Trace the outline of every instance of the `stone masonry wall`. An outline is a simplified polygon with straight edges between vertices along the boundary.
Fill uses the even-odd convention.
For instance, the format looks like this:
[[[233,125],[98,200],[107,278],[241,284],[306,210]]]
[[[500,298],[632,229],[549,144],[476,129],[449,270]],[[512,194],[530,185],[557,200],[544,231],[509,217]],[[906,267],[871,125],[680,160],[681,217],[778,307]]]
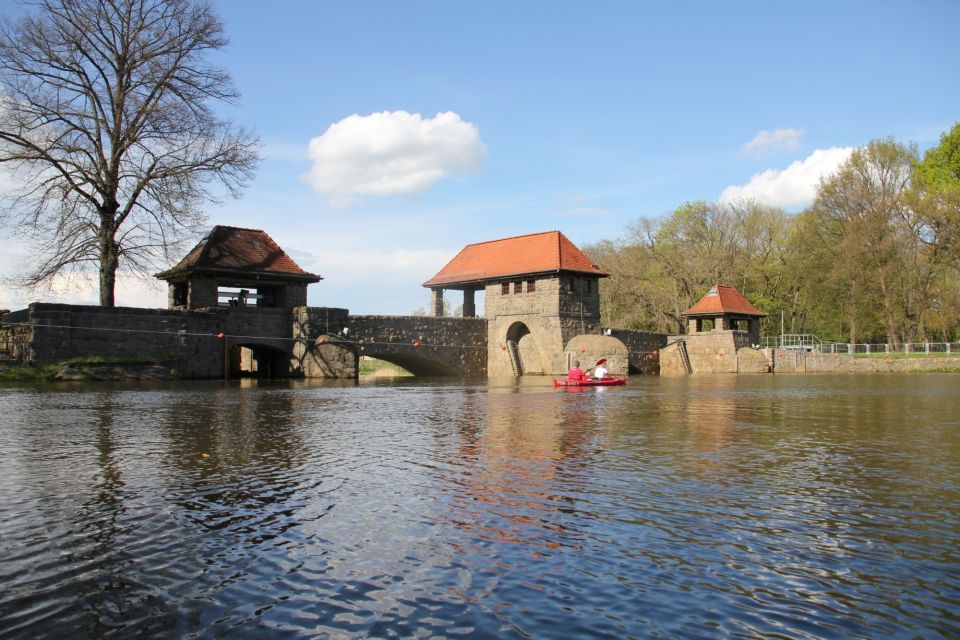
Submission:
[[[293,346],[291,368],[305,377],[312,378],[355,378],[357,374],[357,350],[350,340],[342,335],[344,328],[348,326],[348,310],[340,308],[312,307],[302,306],[291,310]]]
[[[435,317],[427,316],[350,316],[348,321],[349,339],[355,341],[360,354],[383,359],[397,364],[418,375],[448,375],[487,376],[487,321],[482,318]]]
[[[519,340],[518,345],[524,372],[534,374],[558,374],[566,372],[565,346],[574,336],[599,332],[596,325],[599,321],[599,293],[596,279],[566,275],[551,274],[534,279],[535,291],[529,292],[529,278],[522,279],[522,291],[516,294],[513,280],[507,294],[502,294],[502,285],[498,282],[487,286],[485,292],[485,316],[489,322],[488,335],[487,374],[491,377],[513,376],[513,370],[506,344],[509,335],[513,335],[520,323],[530,332]]]
[[[894,358],[873,357],[867,358],[855,357],[845,354],[823,354],[798,350],[789,350],[775,349],[773,353],[773,369],[775,373],[869,373],[925,371],[940,369],[960,369],[960,356],[944,356],[940,354],[932,354],[928,357]]]
[[[132,357],[155,357],[166,362],[180,377],[193,378],[219,377],[223,369],[223,344],[215,335],[228,328],[220,314],[118,307],[113,308],[73,305],[33,303],[28,308],[30,363],[45,364],[77,357],[94,355]]]
[[[610,335],[624,343],[628,349],[630,373],[639,373],[647,375],[660,375],[660,363],[659,352],[667,343],[667,336],[663,334],[644,332],[626,329],[610,329]]]

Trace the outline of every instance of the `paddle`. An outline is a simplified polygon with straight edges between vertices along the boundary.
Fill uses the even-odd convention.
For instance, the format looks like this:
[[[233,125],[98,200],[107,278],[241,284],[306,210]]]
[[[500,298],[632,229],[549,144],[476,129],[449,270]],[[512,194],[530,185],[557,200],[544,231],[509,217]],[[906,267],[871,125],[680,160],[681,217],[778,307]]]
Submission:
[[[606,362],[606,358],[600,358],[595,364],[595,365],[587,369],[585,373],[589,373],[589,372],[594,370],[597,367],[602,365]]]

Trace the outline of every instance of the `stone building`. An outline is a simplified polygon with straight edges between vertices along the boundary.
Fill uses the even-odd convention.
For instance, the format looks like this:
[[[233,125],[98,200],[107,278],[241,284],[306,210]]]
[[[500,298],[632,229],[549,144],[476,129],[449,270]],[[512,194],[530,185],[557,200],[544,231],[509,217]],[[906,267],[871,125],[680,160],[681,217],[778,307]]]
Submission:
[[[217,225],[181,261],[169,270],[156,274],[157,278],[168,282],[168,310],[219,312],[231,330],[224,333],[245,337],[230,339],[226,354],[228,375],[252,375],[285,376],[295,372],[304,373],[310,362],[303,353],[290,353],[293,339],[299,337],[303,324],[300,320],[306,307],[308,285],[319,281],[322,277],[305,271],[290,258],[268,234],[261,230]],[[328,318],[332,310],[320,309]]]
[[[156,274],[157,278],[168,282],[168,308],[190,310],[232,306],[240,308],[247,307],[289,309],[307,305],[307,285],[320,281],[322,277],[302,270],[265,231],[217,225],[177,264],[169,270]]]
[[[741,331],[746,333],[748,344],[755,345],[760,342],[760,319],[768,315],[759,311],[735,288],[728,285],[716,284],[693,306],[681,315],[687,322],[687,336],[703,332],[706,326],[718,331]]]
[[[687,334],[680,336],[670,336],[670,345],[660,351],[660,371],[662,375],[684,375],[692,373],[740,373],[769,371],[768,357],[757,349],[760,338],[760,319],[768,315],[756,309],[736,288],[728,285],[716,284],[694,305],[681,315],[687,322]]]
[[[600,312],[599,279],[609,276],[558,230],[467,245],[446,266],[422,285],[431,290],[431,309],[434,316],[442,316],[444,291],[455,290],[464,292],[463,316],[475,316],[475,292],[484,291],[484,315],[488,324],[488,347],[487,374],[492,377],[528,373],[552,374],[565,372],[573,355],[565,349],[575,337],[587,334],[600,334]],[[617,351],[622,355],[620,368],[625,373],[627,348],[613,337],[596,335],[591,346],[602,351]],[[584,350],[584,359],[593,357]]]

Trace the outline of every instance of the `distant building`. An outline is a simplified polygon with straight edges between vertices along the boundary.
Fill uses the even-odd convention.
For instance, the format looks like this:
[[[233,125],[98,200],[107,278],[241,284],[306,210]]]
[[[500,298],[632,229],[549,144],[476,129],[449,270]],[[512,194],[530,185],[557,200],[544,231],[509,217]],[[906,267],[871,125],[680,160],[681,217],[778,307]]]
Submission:
[[[168,282],[168,308],[173,309],[198,309],[222,306],[292,308],[307,305],[307,286],[323,279],[318,275],[306,272],[276,244],[265,231],[225,226],[215,226],[178,264],[166,271],[156,274],[157,278]]]
[[[716,284],[694,305],[681,315],[687,320],[687,335],[702,332],[707,322],[712,323],[712,330],[724,330],[743,331],[747,333],[749,344],[758,344],[760,340],[760,319],[768,315],[758,310],[734,287],[722,284]]]

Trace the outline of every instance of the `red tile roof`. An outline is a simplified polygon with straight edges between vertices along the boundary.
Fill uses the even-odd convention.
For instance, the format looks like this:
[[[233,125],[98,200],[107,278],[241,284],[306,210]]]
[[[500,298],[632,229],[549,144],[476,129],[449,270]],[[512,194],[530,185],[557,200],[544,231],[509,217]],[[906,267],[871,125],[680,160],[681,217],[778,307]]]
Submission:
[[[718,284],[709,290],[707,294],[697,303],[681,315],[686,316],[701,316],[705,315],[716,316],[727,314],[731,314],[764,317],[768,315],[758,310],[741,294],[733,286]]]
[[[315,282],[321,280],[320,276],[303,271],[276,243],[267,233],[261,230],[249,229],[218,225],[176,265],[170,269],[156,275],[161,279],[187,272],[204,272],[277,275]]]
[[[565,271],[582,273],[606,278],[609,274],[602,270],[559,231],[549,231],[467,245],[439,272],[422,285],[427,287],[458,284],[479,283],[500,278]]]

